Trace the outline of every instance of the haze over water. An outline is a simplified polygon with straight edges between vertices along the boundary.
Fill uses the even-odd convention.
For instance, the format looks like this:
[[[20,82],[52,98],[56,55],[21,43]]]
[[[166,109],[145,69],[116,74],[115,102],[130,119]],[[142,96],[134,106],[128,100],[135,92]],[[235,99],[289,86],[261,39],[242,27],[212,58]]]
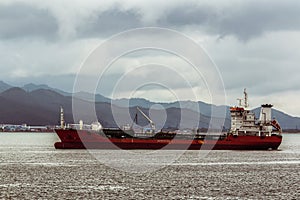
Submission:
[[[54,142],[58,141],[56,134],[48,133],[0,133],[0,199],[16,198],[21,199],[55,199],[68,198],[73,199],[77,198],[120,199],[227,199],[297,199],[300,195],[299,183],[300,175],[300,134],[284,134],[282,143],[278,151],[212,151],[204,158],[200,157],[198,151],[186,151],[184,155],[173,163],[157,171],[146,174],[131,174],[108,167],[102,164],[85,150],[56,150],[53,146]],[[163,158],[158,161],[152,163],[164,162]],[[109,154],[109,149],[102,152]]]

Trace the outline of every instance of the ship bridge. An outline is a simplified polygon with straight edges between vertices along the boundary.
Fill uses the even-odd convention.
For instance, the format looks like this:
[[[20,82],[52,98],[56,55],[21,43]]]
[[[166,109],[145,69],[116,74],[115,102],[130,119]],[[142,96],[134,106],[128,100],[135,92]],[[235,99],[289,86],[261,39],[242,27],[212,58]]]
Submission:
[[[242,101],[243,99],[239,99],[238,98],[239,102],[238,106],[230,108],[231,118],[231,126],[230,133],[234,135],[259,135],[270,136],[273,134],[277,133],[281,134],[281,128],[279,124],[275,119],[271,120],[271,109],[273,105],[269,104],[263,104],[261,107],[261,111],[258,123],[256,121],[255,115],[252,111],[248,109],[249,105],[248,100],[248,95],[245,89],[244,88],[244,105],[242,105]]]

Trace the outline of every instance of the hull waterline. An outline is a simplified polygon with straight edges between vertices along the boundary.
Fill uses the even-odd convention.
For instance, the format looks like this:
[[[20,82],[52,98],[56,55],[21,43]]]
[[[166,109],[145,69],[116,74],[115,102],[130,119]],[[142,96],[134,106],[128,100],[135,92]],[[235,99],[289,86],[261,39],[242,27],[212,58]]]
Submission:
[[[55,143],[55,148],[60,149],[154,149],[152,150],[159,149],[190,150],[260,150],[277,149],[281,143],[282,139],[282,135],[277,135],[264,137],[258,136],[231,136],[222,137],[219,139],[213,139],[209,138],[201,139],[165,139],[143,138],[108,138],[96,132],[91,131],[67,130],[59,130],[55,130],[62,141]]]

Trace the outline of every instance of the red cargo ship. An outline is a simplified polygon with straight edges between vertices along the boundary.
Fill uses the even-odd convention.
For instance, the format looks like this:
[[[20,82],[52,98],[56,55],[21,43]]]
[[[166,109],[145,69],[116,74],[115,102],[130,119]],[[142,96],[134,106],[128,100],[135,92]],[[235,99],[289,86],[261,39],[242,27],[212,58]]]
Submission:
[[[221,150],[260,150],[277,149],[281,143],[282,139],[280,126],[277,120],[271,118],[271,104],[265,104],[261,106],[260,120],[256,120],[254,113],[247,109],[248,105],[246,89],[244,90],[245,98],[243,107],[240,100],[239,106],[230,108],[231,116],[231,128],[228,133],[220,135],[193,133],[188,134],[180,132],[162,132],[164,131],[155,132],[155,127],[153,121],[138,108],[141,113],[149,122],[152,129],[145,133],[136,133],[130,128],[104,128],[98,123],[92,125],[88,128],[84,128],[82,121],[76,128],[64,128],[63,111],[61,111],[61,129],[55,130],[61,141],[54,144],[56,149],[62,149],[170,149],[183,150],[187,149],[192,150],[208,149]]]

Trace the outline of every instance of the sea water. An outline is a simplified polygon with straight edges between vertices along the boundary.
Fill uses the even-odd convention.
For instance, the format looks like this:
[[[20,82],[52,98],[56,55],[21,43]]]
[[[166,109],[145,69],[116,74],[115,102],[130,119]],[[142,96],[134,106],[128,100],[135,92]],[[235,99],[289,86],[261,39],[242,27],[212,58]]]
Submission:
[[[210,151],[204,156],[199,156],[199,151],[186,151],[177,159],[150,172],[142,173],[131,173],[125,170],[117,169],[100,161],[88,150],[56,150],[53,145],[58,139],[55,133],[0,133],[0,199],[135,199],[300,199],[300,134],[284,134],[282,144],[277,151]],[[162,156],[154,160],[149,160],[149,165],[166,162]],[[103,155],[111,156],[114,152],[107,150],[100,150]],[[168,151],[168,155],[175,154],[177,151]],[[147,155],[148,150],[142,150],[143,154]],[[118,160],[126,165],[125,159]],[[138,153],[142,151],[132,151]]]

